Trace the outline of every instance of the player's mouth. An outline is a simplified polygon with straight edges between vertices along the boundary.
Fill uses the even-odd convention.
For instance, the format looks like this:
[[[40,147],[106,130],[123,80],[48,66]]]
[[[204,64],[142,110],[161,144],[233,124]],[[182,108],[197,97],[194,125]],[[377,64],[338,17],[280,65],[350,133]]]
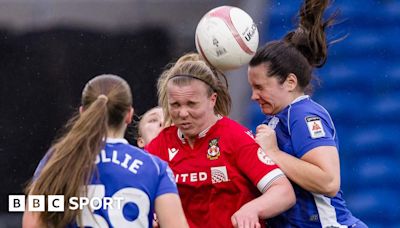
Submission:
[[[181,123],[178,125],[181,130],[186,130],[191,129],[189,128],[193,125],[190,123]]]

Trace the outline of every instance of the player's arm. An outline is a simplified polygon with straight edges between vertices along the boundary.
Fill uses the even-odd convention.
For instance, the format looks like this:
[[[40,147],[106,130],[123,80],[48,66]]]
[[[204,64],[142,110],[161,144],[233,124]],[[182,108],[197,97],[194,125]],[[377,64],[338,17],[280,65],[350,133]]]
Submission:
[[[22,227],[25,228],[41,228],[46,227],[45,224],[42,223],[39,217],[40,213],[41,212],[35,212],[25,211],[23,215],[22,223]]]
[[[172,193],[167,193],[157,197],[155,201],[155,210],[160,227],[165,228],[178,228],[189,227],[184,214],[179,196],[178,194]]]
[[[295,195],[292,187],[290,183],[287,178],[283,175],[274,180],[261,196],[249,202],[244,205],[232,216],[231,220],[234,227],[259,227],[259,219],[265,219],[273,217],[287,210],[292,207],[295,203]]]
[[[337,148],[333,146],[319,146],[312,149],[305,153],[300,159],[293,156],[280,150],[277,145],[275,131],[266,125],[260,125],[257,129],[256,140],[271,158],[284,172],[288,178],[306,190],[332,197],[336,195],[340,187],[340,166]]]
[[[237,227],[259,227],[259,220],[273,217],[287,210],[295,204],[295,195],[291,184],[282,171],[264,152],[251,136],[250,134],[244,135],[244,131],[237,131],[235,137],[241,140],[236,140],[234,146],[237,165],[240,170],[249,178],[262,194],[262,195],[242,206],[232,217],[232,224]]]

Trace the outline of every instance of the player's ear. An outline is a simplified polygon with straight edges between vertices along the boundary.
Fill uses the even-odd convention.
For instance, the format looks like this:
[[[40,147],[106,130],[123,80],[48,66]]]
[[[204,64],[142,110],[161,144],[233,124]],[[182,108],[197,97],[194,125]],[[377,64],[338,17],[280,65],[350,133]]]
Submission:
[[[125,118],[125,122],[126,124],[130,124],[132,122],[134,111],[133,107],[131,107]]]
[[[144,139],[142,137],[138,137],[137,142],[138,147],[140,148],[144,148],[145,144]]]
[[[83,111],[83,106],[80,106],[79,109],[79,113],[82,114],[84,110]]]
[[[216,103],[217,97],[217,93],[214,92],[210,97],[210,99],[214,106]]]
[[[291,92],[295,90],[297,86],[298,82],[297,77],[295,74],[291,73],[287,76],[287,77],[283,85],[285,87],[286,87],[289,92]]]

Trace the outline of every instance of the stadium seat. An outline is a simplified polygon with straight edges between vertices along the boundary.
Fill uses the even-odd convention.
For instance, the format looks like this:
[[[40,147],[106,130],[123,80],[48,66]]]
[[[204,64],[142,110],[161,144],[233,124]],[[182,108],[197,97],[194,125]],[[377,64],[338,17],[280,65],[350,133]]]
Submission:
[[[329,91],[326,92],[322,89],[313,94],[313,99],[319,103],[327,109],[336,124],[347,123],[349,122],[354,123],[361,118],[368,114],[368,110],[363,110],[361,113],[358,106],[364,103],[365,100],[363,95],[356,91],[349,90]]]
[[[390,188],[382,188],[378,186],[374,188],[370,189],[365,189],[361,186],[353,191],[347,193],[345,196],[348,206],[354,215],[358,217],[367,223],[376,224],[395,224],[399,222],[400,204],[400,196],[398,193],[398,189]]]
[[[371,99],[371,105],[370,105],[373,112],[371,112],[371,116],[373,120],[378,120],[380,121],[389,123],[394,124],[400,124],[400,118],[398,117],[400,109],[400,92],[396,91],[397,92],[387,92],[383,94],[380,95],[382,96],[375,97]],[[397,126],[400,127],[399,125]]]
[[[378,156],[370,156],[366,155],[365,157],[360,157],[355,162],[353,158],[352,165],[345,171],[346,173],[342,176],[348,176],[351,180],[354,187],[358,186],[362,186],[365,188],[372,188],[376,186],[383,188],[389,188],[396,185],[400,182],[400,159],[396,158],[391,158],[384,155]]]
[[[364,156],[370,156],[383,155],[394,158],[395,157],[400,157],[399,150],[400,129],[399,125],[393,125],[389,123],[383,123],[371,122],[370,125],[365,126],[361,127],[353,132],[353,134],[348,141],[349,145],[346,146],[351,146],[355,156],[359,157]]]

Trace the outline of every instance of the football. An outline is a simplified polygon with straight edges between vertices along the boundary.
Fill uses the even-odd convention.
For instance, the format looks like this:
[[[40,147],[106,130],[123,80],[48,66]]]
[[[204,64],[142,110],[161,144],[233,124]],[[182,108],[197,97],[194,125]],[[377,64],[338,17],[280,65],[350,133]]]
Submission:
[[[198,24],[196,29],[195,38],[196,48],[198,52],[209,64],[222,71],[226,71],[236,69],[248,63],[254,55],[257,49],[259,41],[259,35],[257,27],[252,18],[246,12],[239,8],[230,6],[221,6],[211,10],[204,15]]]

